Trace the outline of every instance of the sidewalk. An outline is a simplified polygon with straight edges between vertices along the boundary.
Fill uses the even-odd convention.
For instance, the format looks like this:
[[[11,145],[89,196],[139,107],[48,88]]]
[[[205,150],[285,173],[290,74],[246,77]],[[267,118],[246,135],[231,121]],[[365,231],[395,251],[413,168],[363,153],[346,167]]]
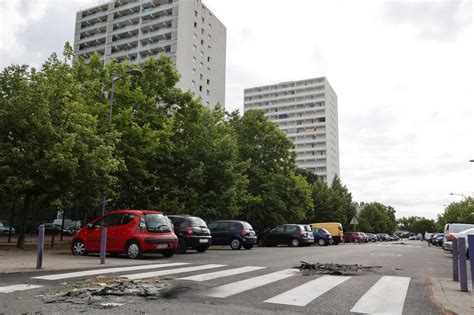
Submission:
[[[460,286],[459,282],[455,282],[450,279],[441,278],[437,278],[431,277],[433,297],[437,303],[441,305],[446,309],[450,311],[460,315],[469,314],[469,315],[474,314],[474,297],[473,288],[471,284],[470,277],[468,282],[469,292],[464,292],[460,291]]]
[[[82,269],[103,267],[122,266],[149,264],[154,264],[163,262],[166,260],[160,255],[157,256],[151,255],[143,259],[136,260],[128,259],[124,256],[118,257],[111,257],[107,256],[105,265],[100,265],[100,260],[99,255],[82,256],[78,257],[71,254],[69,250],[63,249],[59,249],[45,250],[43,258],[43,269],[36,269],[36,251],[32,250],[23,251],[11,249],[13,250],[0,250],[0,274],[5,273],[27,272],[38,271],[54,271],[76,269]]]

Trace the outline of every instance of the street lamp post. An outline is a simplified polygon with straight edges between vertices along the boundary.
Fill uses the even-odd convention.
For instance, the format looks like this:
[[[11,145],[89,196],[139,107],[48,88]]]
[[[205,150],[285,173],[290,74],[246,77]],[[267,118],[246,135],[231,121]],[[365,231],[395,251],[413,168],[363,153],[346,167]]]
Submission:
[[[111,81],[108,85],[104,86],[103,90],[108,89],[106,88],[111,87],[111,92],[109,106],[109,110],[108,125],[111,126],[112,124],[113,104],[115,88],[115,82],[120,80],[128,76],[140,76],[142,75],[142,71],[138,69],[132,69],[128,71],[127,72],[127,73],[118,77],[113,76],[111,77]],[[104,193],[103,199],[102,210],[102,216],[105,212],[107,200]]]
[[[455,193],[450,193],[450,195],[457,196],[463,196],[461,197],[465,198],[465,195],[463,193],[459,194]]]

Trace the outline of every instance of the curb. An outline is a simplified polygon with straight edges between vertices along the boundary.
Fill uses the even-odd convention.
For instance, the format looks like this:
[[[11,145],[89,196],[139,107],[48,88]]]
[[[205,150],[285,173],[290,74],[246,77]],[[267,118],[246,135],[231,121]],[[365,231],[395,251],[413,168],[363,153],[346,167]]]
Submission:
[[[473,313],[466,309],[467,308],[460,307],[455,304],[448,299],[438,278],[432,277],[430,279],[431,281],[432,295],[434,302],[441,306],[447,314],[458,314],[462,315],[464,314],[468,315]]]

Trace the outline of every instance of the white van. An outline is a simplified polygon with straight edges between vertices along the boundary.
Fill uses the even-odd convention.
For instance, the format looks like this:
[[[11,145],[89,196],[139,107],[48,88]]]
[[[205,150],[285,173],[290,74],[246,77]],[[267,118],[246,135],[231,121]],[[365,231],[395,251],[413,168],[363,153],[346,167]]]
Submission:
[[[444,232],[443,249],[451,251],[452,249],[452,242],[447,240],[450,233],[456,233],[467,230],[473,228],[474,228],[474,224],[458,223],[449,223],[445,225]]]

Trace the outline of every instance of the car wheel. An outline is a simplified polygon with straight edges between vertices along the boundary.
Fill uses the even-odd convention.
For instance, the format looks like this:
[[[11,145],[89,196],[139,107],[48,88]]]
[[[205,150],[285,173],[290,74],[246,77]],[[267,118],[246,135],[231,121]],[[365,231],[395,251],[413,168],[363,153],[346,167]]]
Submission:
[[[318,245],[321,246],[325,246],[326,245],[326,241],[325,240],[321,238],[321,239],[318,240]]]
[[[299,240],[297,238],[293,238],[295,239],[292,239],[289,245],[289,246],[294,247],[298,247],[300,244]]]
[[[163,256],[168,258],[173,256],[175,254],[175,250],[165,250],[167,251],[163,251],[162,254]]]
[[[143,255],[143,253],[138,242],[134,241],[131,241],[127,244],[126,249],[126,253],[128,257],[128,258],[133,259],[141,258]]]
[[[230,247],[234,250],[238,250],[240,249],[242,245],[240,240],[238,239],[233,239],[230,244]]]
[[[185,254],[187,250],[187,246],[186,242],[183,238],[179,238],[178,241],[178,247],[176,249],[176,253],[179,254]]]
[[[243,245],[244,249],[249,250],[253,248],[253,244],[245,244]]]
[[[337,245],[341,242],[337,241],[334,241],[334,239],[331,243],[331,240],[329,244],[332,245]]]
[[[197,252],[203,253],[204,252],[210,247],[206,245],[207,246],[200,246],[195,248]]]
[[[83,256],[87,255],[87,253],[85,249],[85,245],[82,240],[78,240],[74,241],[73,245],[71,248],[72,254],[75,256]]]

